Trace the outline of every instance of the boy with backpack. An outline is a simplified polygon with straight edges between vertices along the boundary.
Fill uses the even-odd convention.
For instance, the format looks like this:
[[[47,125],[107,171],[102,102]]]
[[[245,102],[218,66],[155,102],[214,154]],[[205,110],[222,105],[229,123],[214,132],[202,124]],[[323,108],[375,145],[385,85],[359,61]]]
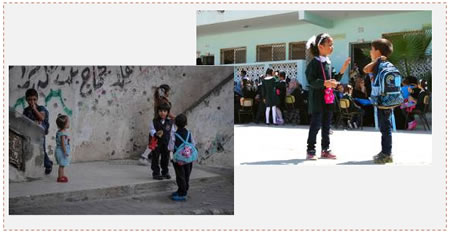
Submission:
[[[177,192],[172,193],[172,200],[177,201],[185,201],[187,196],[187,192],[189,188],[189,181],[190,175],[192,170],[193,162],[197,160],[198,152],[195,146],[195,142],[189,130],[185,128],[187,124],[187,117],[183,114],[179,114],[175,119],[175,123],[177,130],[175,133],[175,141],[173,151],[173,156],[172,161],[176,175],[176,181],[178,188]]]
[[[370,54],[373,61],[364,68],[364,72],[369,74],[371,78],[372,89],[370,99],[372,103],[377,109],[377,116],[379,125],[379,129],[382,135],[381,139],[382,151],[374,156],[374,163],[379,164],[392,163],[392,127],[391,116],[394,108],[401,105],[403,102],[403,98],[401,92],[401,82],[402,78],[397,68],[391,63],[386,60],[393,53],[393,45],[388,39],[379,39],[371,42],[371,49]]]
[[[54,163],[50,160],[46,151],[46,142],[45,137],[48,133],[49,125],[49,113],[45,107],[37,104],[38,98],[38,94],[35,89],[31,88],[26,91],[25,96],[28,106],[23,111],[23,115],[36,123],[43,128],[45,132],[43,142],[44,152],[44,160],[45,174],[50,174]]]

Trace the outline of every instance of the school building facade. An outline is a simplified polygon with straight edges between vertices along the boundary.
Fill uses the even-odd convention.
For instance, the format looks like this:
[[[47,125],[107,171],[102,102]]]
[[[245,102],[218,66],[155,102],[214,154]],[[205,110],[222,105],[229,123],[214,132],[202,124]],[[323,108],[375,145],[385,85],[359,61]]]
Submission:
[[[300,11],[197,11],[197,58],[200,58],[204,65],[234,65],[236,76],[241,69],[245,69],[251,79],[255,79],[269,67],[287,72],[288,77],[295,78],[306,88],[306,79],[304,73],[306,66],[306,42],[311,36],[326,32],[334,38],[334,51],[330,58],[334,67],[339,70],[347,57],[352,56],[351,68],[355,64],[360,67],[368,63],[370,59],[363,53],[363,49],[370,49],[370,41],[383,37],[387,38],[401,34],[420,30],[431,27],[432,19],[431,11],[312,11],[302,10]],[[430,55],[424,62],[414,64],[412,73],[418,75],[431,70],[431,42],[426,53]],[[349,68],[343,77],[344,84],[348,79]]]

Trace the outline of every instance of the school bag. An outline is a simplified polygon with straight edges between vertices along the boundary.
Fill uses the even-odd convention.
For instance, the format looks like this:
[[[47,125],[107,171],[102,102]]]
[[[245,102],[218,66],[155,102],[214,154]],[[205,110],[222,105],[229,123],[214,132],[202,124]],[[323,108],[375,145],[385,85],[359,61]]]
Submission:
[[[173,157],[174,161],[177,162],[185,164],[187,163],[191,163],[197,160],[198,156],[198,152],[196,148],[193,144],[189,142],[190,133],[189,130],[186,139],[183,139],[179,134],[175,133],[175,136],[179,138],[181,140],[182,144],[178,146],[175,150]]]
[[[398,69],[391,63],[387,61],[379,61],[376,72],[376,75],[372,83],[372,89],[370,99],[373,105],[379,108],[394,108],[402,104],[404,100],[401,91],[401,83],[402,77]]]

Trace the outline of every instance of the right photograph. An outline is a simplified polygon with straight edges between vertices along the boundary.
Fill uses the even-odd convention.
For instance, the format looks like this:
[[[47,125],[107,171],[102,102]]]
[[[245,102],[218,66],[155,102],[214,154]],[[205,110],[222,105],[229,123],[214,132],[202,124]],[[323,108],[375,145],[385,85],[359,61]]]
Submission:
[[[236,165],[297,165],[304,166],[375,165],[391,166],[414,165],[431,165],[432,159],[432,11],[346,11],[322,10],[256,11],[202,10],[197,12],[197,65],[221,65],[234,67],[234,156]]]

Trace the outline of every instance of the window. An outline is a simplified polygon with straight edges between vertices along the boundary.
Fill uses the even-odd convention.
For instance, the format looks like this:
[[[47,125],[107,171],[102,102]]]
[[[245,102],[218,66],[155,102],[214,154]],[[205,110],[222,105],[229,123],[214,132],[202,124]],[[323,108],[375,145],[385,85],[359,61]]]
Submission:
[[[272,61],[277,61],[286,60],[286,47],[285,43],[277,43],[279,44],[275,44],[261,45],[257,46],[257,61],[259,62]]]
[[[244,47],[241,47],[237,48],[233,48],[225,49],[221,49],[221,64],[231,64],[242,63],[246,63],[246,48]]]
[[[203,65],[214,65],[214,55],[210,55],[206,56],[201,56],[201,60]]]
[[[289,60],[292,60],[305,59],[306,55],[306,42],[302,41],[304,42],[293,42],[289,43]]]

